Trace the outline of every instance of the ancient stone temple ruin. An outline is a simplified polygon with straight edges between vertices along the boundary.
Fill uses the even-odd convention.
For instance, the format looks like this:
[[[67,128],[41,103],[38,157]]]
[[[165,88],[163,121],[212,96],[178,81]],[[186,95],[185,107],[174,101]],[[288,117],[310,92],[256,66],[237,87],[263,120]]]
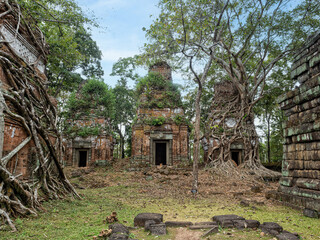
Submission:
[[[179,93],[172,83],[171,72],[170,66],[166,62],[161,62],[150,67],[148,76],[139,83],[140,91],[139,105],[137,111],[136,120],[133,126],[132,133],[132,159],[135,164],[144,166],[155,165],[178,165],[188,162],[188,126],[185,118]]]
[[[253,144],[255,133],[253,122],[253,116],[246,116],[239,129],[235,129],[236,124],[238,124],[239,118],[244,118],[241,115],[240,95],[235,85],[230,81],[223,81],[215,84],[214,89],[214,97],[209,117],[210,120],[206,132],[211,134],[202,139],[202,144],[205,151],[205,162],[213,161],[223,154],[225,159],[231,159],[236,166],[244,163],[245,159],[244,157],[250,149],[246,149],[244,141],[249,141],[247,137],[242,134],[245,132],[250,136],[254,136],[250,143]],[[246,146],[249,146],[248,142]]]
[[[16,113],[19,113],[19,109],[11,101],[7,101],[8,97],[3,97],[10,95],[9,90],[19,91],[19,88],[10,76],[10,70],[14,69],[6,59],[14,59],[15,63],[21,64],[25,68],[20,70],[25,72],[24,78],[28,80],[28,85],[33,89],[32,96],[40,102],[39,93],[39,88],[36,81],[31,81],[27,73],[32,72],[33,77],[41,80],[43,84],[47,81],[45,73],[46,56],[48,52],[48,46],[42,44],[42,49],[39,49],[39,42],[42,42],[43,36],[36,28],[32,33],[26,24],[22,23],[18,27],[18,21],[15,17],[16,10],[11,12],[0,19],[0,40],[4,43],[1,43],[0,50],[2,58],[0,65],[0,95],[1,99],[0,106],[0,127],[4,122],[4,129],[0,129],[4,133],[0,133],[0,146],[1,150],[0,159],[3,158],[2,164],[14,175],[21,175],[25,178],[31,175],[32,169],[35,165],[36,160],[35,145],[30,135],[19,118]],[[4,13],[5,9],[0,9],[0,13]],[[8,110],[3,106],[7,104]],[[6,101],[3,105],[4,98]],[[25,91],[28,88],[24,87]]]
[[[63,133],[64,133],[64,145],[65,147],[64,162],[66,166],[81,167],[85,167],[95,165],[104,166],[113,160],[114,139],[112,135],[111,125],[109,115],[109,110],[114,108],[112,104],[107,104],[107,106],[101,103],[101,99],[98,101],[99,97],[105,97],[104,92],[106,85],[100,81],[92,80],[84,81],[79,87],[77,93],[72,93],[66,105],[66,121]],[[103,95],[92,95],[91,87],[101,89],[98,91]],[[88,88],[91,94],[87,92]]]
[[[68,138],[64,139],[65,151],[64,160],[66,166],[81,167],[85,167],[94,165],[105,166],[108,162],[112,161],[113,157],[114,140],[112,136],[105,131],[101,131],[100,133],[94,135],[82,136],[76,136],[73,138]],[[82,127],[86,127],[90,126],[91,128],[98,127],[106,128],[110,125],[106,119],[97,117],[91,114],[85,118],[76,120],[69,123],[73,126]]]
[[[301,84],[298,88],[283,95],[279,99],[280,106],[288,120],[283,124],[285,141],[284,146],[284,156],[282,168],[282,176],[279,189],[280,199],[289,203],[300,206],[320,212],[320,33],[308,39],[305,45],[296,55],[292,66],[291,75],[292,79],[296,80]]]

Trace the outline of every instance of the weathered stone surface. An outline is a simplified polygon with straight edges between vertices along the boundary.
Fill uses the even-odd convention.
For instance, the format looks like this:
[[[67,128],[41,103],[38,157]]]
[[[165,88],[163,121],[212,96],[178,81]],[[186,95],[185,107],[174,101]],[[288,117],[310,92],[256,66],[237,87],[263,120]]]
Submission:
[[[319,218],[319,215],[317,211],[312,209],[305,208],[303,211],[304,216],[311,218]]]
[[[157,223],[161,223],[163,220],[163,216],[162,214],[154,213],[139,213],[134,219],[134,226],[144,227],[147,220],[154,220],[156,224]]]
[[[246,219],[242,217],[237,215],[218,215],[213,217],[213,221],[215,221],[221,224],[224,221],[230,220],[228,221],[237,220],[244,220]]]
[[[260,226],[260,222],[256,220],[233,220],[233,224],[235,228],[239,229],[252,228],[258,228]]]
[[[284,233],[281,233],[277,235],[276,236],[277,239],[280,240],[297,240],[301,239],[297,236],[291,233],[287,232],[282,232]]]
[[[256,220],[245,220],[247,225],[247,228],[258,228],[260,226],[260,222]]]
[[[125,240],[129,239],[128,235],[124,234],[120,234],[114,233],[110,235],[108,239],[111,240]]]
[[[157,224],[153,224],[149,226],[150,231],[152,235],[166,235],[166,225],[164,223],[161,223]]]
[[[287,202],[291,205],[314,209],[320,211],[320,149],[320,56],[320,49],[319,47],[320,33],[312,37],[313,41],[308,41],[301,52],[301,54],[297,54],[296,58],[292,66],[291,76],[302,84],[298,88],[284,94],[278,99],[281,107],[288,119],[283,125],[285,142],[283,159],[282,176],[279,189],[279,199]]]
[[[191,225],[193,226],[189,226],[189,229],[193,230],[206,229],[211,229],[215,227],[218,227],[218,225]]]
[[[215,225],[219,224],[215,221],[210,221],[212,222],[197,222],[193,224],[195,225]]]
[[[263,222],[265,223],[261,224],[259,228],[264,232],[269,234],[273,236],[279,235],[283,230],[283,229],[279,224],[272,222]]]
[[[152,165],[159,165],[160,163],[155,158],[157,150],[156,144],[161,142],[166,145],[167,152],[165,160],[163,156],[161,161],[162,165],[177,165],[188,161],[188,145],[189,137],[187,124],[183,122],[176,124],[176,122],[171,120],[178,116],[184,116],[184,110],[178,106],[174,107],[164,106],[160,105],[166,105],[163,101],[164,90],[154,89],[150,85],[150,90],[152,93],[153,101],[157,103],[154,107],[147,104],[149,101],[146,93],[141,93],[139,97],[139,105],[136,113],[137,121],[132,128],[132,154],[133,164],[137,165],[145,165],[145,167]],[[160,74],[170,81],[171,77],[171,69],[169,65],[163,62],[163,66],[155,63],[148,71],[156,72]],[[153,119],[160,118],[165,119],[164,123],[156,126],[152,124],[147,124],[151,119],[151,115]],[[169,171],[165,170],[162,174],[168,175]],[[170,105],[174,105],[177,103],[173,103]]]
[[[166,221],[165,223],[167,228],[168,227],[185,227],[193,225],[193,223],[192,222],[182,221]]]
[[[150,229],[150,225],[155,224],[157,223],[153,220],[147,220],[146,222],[145,220],[145,225],[144,226],[146,231],[149,231]]]
[[[128,227],[127,227],[122,224],[117,223],[109,225],[109,229],[112,229],[112,232],[115,233],[120,233],[129,235],[129,231]]]

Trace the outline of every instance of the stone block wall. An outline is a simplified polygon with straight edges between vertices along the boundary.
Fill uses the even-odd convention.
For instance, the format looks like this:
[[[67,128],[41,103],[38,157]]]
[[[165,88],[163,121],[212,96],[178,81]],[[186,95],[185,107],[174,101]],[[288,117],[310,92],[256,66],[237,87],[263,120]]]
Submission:
[[[320,212],[320,33],[308,39],[305,45],[296,55],[292,66],[291,77],[299,82],[300,86],[293,90],[285,94],[278,99],[281,108],[287,118],[283,125],[285,142],[283,146],[284,152],[284,156],[282,166],[282,177],[280,181],[279,193],[281,200],[286,201],[294,205],[312,209]]]

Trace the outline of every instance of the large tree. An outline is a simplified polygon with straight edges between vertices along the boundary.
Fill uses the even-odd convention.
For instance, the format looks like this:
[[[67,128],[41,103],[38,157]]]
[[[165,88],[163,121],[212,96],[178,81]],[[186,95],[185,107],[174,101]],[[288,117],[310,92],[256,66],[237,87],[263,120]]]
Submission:
[[[200,100],[203,87],[210,75],[222,71],[224,78],[216,80],[230,81],[235,87],[239,94],[238,102],[240,109],[234,129],[240,128],[246,120],[246,116],[253,116],[253,107],[263,95],[267,78],[279,61],[286,58],[299,47],[302,42],[311,34],[317,30],[319,25],[319,2],[306,0],[301,1],[265,0],[159,0],[161,11],[160,15],[146,31],[150,43],[145,45],[146,58],[168,58],[179,61],[188,69],[198,88],[195,104],[195,133],[193,158],[194,164],[194,177],[193,188],[197,190],[197,164],[199,156],[199,142],[201,137],[200,128],[200,119],[201,115]],[[257,171],[261,170],[258,151],[257,137],[254,127],[250,131],[250,136],[246,140],[246,147],[248,151],[245,157],[246,167]],[[219,155],[219,159],[212,159],[214,166],[226,166],[222,163],[229,162],[231,156],[225,152]],[[224,141],[220,142],[218,148],[227,150],[230,143],[227,137]]]
[[[14,41],[6,41],[8,37],[3,34],[1,43],[2,45],[0,52],[0,64],[2,75],[6,80],[6,87],[2,87],[2,78],[0,84],[0,180],[0,215],[10,226],[13,231],[17,231],[10,217],[32,215],[36,216],[38,210],[42,209],[41,202],[46,199],[60,199],[68,195],[80,198],[79,196],[64,174],[61,164],[62,160],[62,142],[60,133],[57,127],[57,113],[55,105],[48,93],[45,84],[43,75],[36,68],[36,62],[29,62],[28,58],[16,54],[16,45],[12,44]],[[2,21],[8,21],[11,26],[16,30],[15,38],[18,38],[19,34],[26,38],[39,54],[37,58],[47,62],[48,46],[45,41],[35,22],[31,18],[26,11],[22,11],[21,7],[14,1],[5,0],[0,3],[1,12],[0,17]],[[23,181],[15,174],[15,170],[9,171],[9,162],[18,154],[22,148],[27,147],[27,143],[31,143],[33,147],[29,152],[35,159],[30,158],[30,182]],[[4,118],[12,120],[25,131],[26,137],[21,143],[8,153],[4,154],[3,149],[4,132]]]
[[[125,142],[129,146],[128,151],[128,155],[132,154],[131,153],[131,133],[132,123],[136,112],[136,97],[133,89],[128,86],[128,81],[138,81],[139,76],[136,72],[136,61],[135,57],[130,57],[126,58],[120,58],[113,66],[111,76],[116,76],[120,78],[117,83],[113,90],[115,96],[115,100],[117,109],[113,123],[113,125],[119,137],[119,146],[120,154],[118,154],[118,157],[123,158],[125,157]]]
[[[102,54],[97,45],[91,36],[90,27],[99,27],[94,19],[86,15],[74,0],[36,0],[32,1],[24,0],[18,0],[25,13],[36,21],[40,29],[43,33],[50,48],[50,54],[48,57],[47,74],[49,82],[49,86],[52,94],[57,97],[63,91],[72,91],[76,89],[83,79],[92,77],[99,78],[103,77],[103,71],[100,62]]]

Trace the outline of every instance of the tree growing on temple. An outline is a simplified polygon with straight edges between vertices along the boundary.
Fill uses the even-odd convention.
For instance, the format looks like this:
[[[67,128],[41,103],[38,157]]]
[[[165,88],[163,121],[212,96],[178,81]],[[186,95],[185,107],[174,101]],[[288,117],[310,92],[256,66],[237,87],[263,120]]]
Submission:
[[[171,59],[180,63],[189,74],[196,84],[198,88],[195,104],[195,117],[194,126],[195,130],[193,159],[194,163],[194,177],[193,188],[197,190],[197,165],[199,158],[201,133],[200,128],[200,119],[201,115],[200,101],[203,88],[209,78],[220,75],[216,82],[229,81],[233,87],[237,96],[229,103],[239,105],[239,110],[234,118],[236,123],[230,128],[241,134],[247,150],[244,158],[243,168],[249,169],[257,173],[265,172],[260,163],[258,151],[258,137],[253,123],[254,119],[253,108],[264,94],[266,80],[280,60],[287,60],[297,47],[311,34],[316,31],[319,25],[319,1],[300,1],[266,0],[262,1],[250,0],[211,0],[207,1],[195,0],[159,0],[161,11],[160,15],[146,31],[149,42],[144,49],[146,59]],[[230,143],[234,139],[223,134],[218,137],[223,139],[212,150],[219,149],[218,157],[211,160],[210,167],[228,169],[232,168],[230,150]],[[209,129],[225,129],[225,121],[213,124],[208,116],[208,128],[206,134],[215,139],[215,132]],[[244,122],[251,122],[249,129],[242,128]],[[213,107],[217,103],[213,102]]]

